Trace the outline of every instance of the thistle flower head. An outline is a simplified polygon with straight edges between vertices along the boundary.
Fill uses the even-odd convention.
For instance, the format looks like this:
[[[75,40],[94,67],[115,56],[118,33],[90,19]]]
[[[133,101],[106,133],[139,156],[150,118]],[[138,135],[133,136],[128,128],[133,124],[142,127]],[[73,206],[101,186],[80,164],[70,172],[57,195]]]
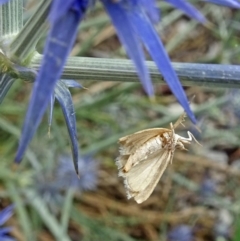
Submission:
[[[193,234],[193,230],[190,226],[186,225],[180,225],[171,229],[169,233],[168,234],[168,241],[193,241],[194,239]]]

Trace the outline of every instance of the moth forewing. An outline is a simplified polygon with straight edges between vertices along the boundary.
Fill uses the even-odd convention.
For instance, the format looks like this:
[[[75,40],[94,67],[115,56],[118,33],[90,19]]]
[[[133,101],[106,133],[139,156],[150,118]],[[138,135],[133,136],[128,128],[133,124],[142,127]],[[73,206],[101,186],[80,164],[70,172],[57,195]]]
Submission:
[[[119,152],[120,150],[120,155],[123,154],[130,154],[134,152],[141,146],[149,140],[153,138],[158,135],[160,135],[165,132],[168,131],[169,131],[169,129],[163,128],[153,128],[149,129],[137,132],[133,134],[120,138],[118,142],[119,142],[120,147]]]

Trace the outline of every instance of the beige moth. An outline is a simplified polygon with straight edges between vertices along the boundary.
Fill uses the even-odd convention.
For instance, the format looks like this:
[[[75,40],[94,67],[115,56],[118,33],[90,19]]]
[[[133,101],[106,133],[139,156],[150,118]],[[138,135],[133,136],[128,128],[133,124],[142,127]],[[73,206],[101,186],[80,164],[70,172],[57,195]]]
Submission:
[[[160,179],[168,165],[168,164],[172,162],[173,156],[176,149],[186,150],[184,144],[190,144],[193,139],[199,144],[191,132],[188,131],[188,138],[183,137],[175,133],[175,129],[178,125],[183,123],[185,116],[185,112],[177,121],[174,125],[170,122],[170,129],[164,128],[155,128],[143,130],[119,139],[119,156],[116,161],[119,172],[119,176],[123,177],[128,200],[133,197],[137,203],[142,203],[150,196]]]

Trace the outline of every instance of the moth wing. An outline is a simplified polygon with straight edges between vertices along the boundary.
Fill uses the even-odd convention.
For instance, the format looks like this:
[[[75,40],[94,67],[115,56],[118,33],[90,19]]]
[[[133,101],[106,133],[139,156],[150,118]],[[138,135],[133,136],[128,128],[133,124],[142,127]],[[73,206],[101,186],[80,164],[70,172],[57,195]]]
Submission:
[[[129,172],[125,173],[119,173],[125,179],[124,182],[126,189],[128,199],[129,198],[134,197],[137,203],[141,203],[147,199],[150,196],[161,177],[168,164],[171,159],[172,154],[173,153],[169,150],[164,149],[151,156],[146,160],[132,167]]]
[[[120,149],[120,155],[125,155],[134,153],[136,150],[146,142],[152,138],[153,138],[156,136],[160,135],[165,132],[169,132],[171,130],[164,128],[150,128],[152,129],[148,129],[141,131],[137,132],[133,134],[123,137],[119,139]]]
[[[135,201],[140,204],[141,203],[148,199],[149,197],[152,193],[162,176],[168,165],[169,164],[172,157],[171,158],[171,153],[169,152],[167,157],[163,161],[161,164],[161,165],[158,170],[154,173],[154,177],[147,187],[141,192],[140,192],[135,196],[134,197]]]

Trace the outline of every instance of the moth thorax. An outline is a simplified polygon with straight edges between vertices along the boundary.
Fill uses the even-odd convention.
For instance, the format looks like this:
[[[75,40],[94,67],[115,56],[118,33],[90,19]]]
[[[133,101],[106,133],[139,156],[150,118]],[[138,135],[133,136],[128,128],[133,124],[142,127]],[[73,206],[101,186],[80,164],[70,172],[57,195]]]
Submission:
[[[163,148],[162,141],[161,137],[159,136],[152,138],[146,142],[139,148],[137,150],[133,155],[132,158],[135,160],[143,160],[147,158],[148,158],[148,156],[158,151]]]
[[[163,133],[163,146],[166,147],[170,145],[172,145],[173,136],[172,132],[167,132]]]

